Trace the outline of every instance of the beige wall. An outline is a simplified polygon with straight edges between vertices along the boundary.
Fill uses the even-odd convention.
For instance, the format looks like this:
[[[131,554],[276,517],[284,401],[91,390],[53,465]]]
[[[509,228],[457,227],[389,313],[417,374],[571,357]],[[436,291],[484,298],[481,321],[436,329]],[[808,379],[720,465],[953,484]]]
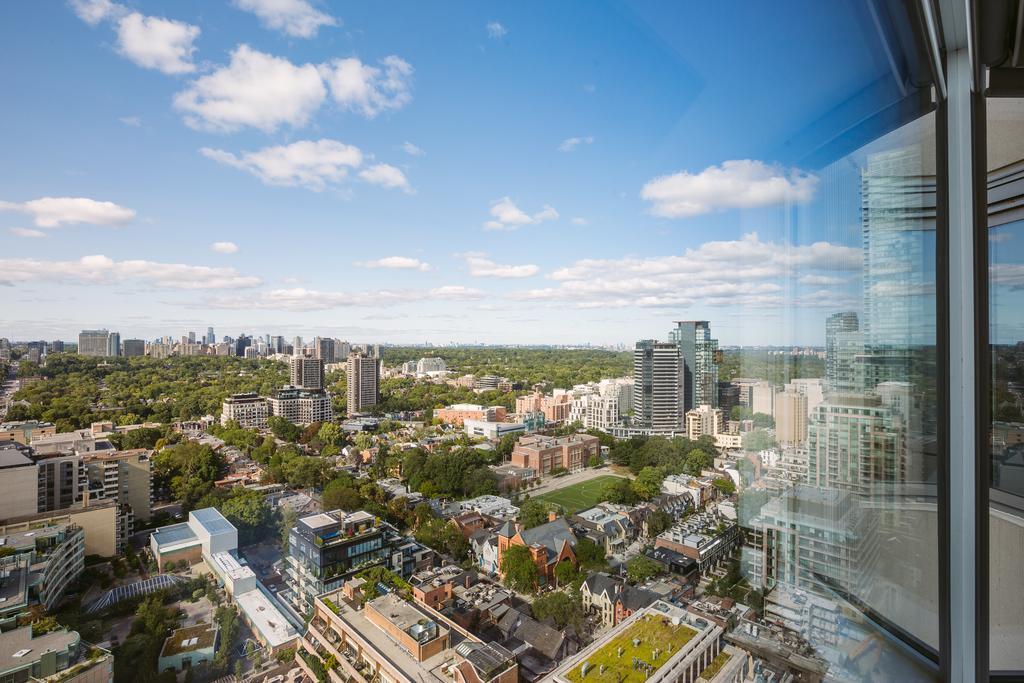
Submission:
[[[107,504],[101,506],[65,510],[55,513],[34,516],[0,525],[0,534],[14,533],[24,531],[50,523],[69,523],[77,525],[83,529],[85,537],[85,555],[99,555],[105,557],[116,556],[117,536],[116,523],[117,505]]]
[[[38,468],[34,465],[10,468],[0,471],[0,522],[10,519],[35,515],[38,510]]]

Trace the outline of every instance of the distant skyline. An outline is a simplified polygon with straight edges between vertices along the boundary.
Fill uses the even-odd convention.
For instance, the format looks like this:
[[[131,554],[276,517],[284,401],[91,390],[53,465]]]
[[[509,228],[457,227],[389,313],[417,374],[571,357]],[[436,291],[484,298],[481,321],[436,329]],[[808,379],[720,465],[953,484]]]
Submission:
[[[801,165],[800,134],[856,83],[869,82],[887,66],[863,61],[863,48],[836,48],[856,14],[807,17],[754,4],[741,11],[709,7],[596,5],[591,3],[454,3],[447,12],[412,2],[398,12],[309,0],[282,5],[264,0],[162,3],[141,0],[73,0],[68,3],[0,4],[0,58],[17,67],[0,73],[7,106],[0,110],[0,289],[4,303],[0,337],[74,340],[79,329],[101,327],[144,338],[204,331],[320,335],[389,343],[629,344],[640,338],[665,338],[673,319],[708,319],[722,345],[822,345],[827,314],[859,307],[861,261],[856,166],[846,163],[823,170]],[[773,26],[793,34],[792,21],[814,22],[799,44],[772,44]],[[711,22],[735,26],[727,45],[701,28]],[[791,93],[777,75],[802,73],[803,87]],[[826,181],[850,189],[842,197],[825,191]],[[748,87],[741,97],[727,86],[741,78]]]

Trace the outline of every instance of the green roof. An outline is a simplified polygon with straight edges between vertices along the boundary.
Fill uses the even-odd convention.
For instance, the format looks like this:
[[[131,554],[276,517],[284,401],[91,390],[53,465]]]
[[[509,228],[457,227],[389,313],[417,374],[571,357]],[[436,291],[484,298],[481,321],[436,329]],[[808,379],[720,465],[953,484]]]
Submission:
[[[648,614],[641,617],[623,632],[592,653],[565,675],[572,683],[644,683],[649,677],[642,668],[634,668],[634,657],[653,666],[652,673],[662,666],[684,645],[696,635],[697,631],[686,625],[673,625],[668,617],[652,614]],[[584,666],[590,664],[585,677],[582,672]],[[654,657],[654,649],[659,649],[658,658]],[[633,642],[636,638],[640,641],[637,646]],[[622,647],[621,656],[617,651]],[[602,664],[605,670],[601,674]]]

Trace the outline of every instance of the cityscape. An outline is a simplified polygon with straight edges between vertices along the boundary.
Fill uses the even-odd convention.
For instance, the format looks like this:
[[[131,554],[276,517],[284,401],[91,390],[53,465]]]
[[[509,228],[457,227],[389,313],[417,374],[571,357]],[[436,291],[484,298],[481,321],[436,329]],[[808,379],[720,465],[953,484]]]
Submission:
[[[344,5],[333,0],[64,0],[0,5],[0,81],[9,97],[0,119],[0,467],[0,683],[821,683],[1014,680],[1024,671],[1024,105],[1024,2],[956,3],[488,3]]]

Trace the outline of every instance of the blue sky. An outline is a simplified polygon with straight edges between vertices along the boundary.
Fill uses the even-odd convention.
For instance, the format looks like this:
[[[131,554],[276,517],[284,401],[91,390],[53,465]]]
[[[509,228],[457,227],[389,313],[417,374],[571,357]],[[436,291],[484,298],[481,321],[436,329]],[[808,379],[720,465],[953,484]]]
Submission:
[[[80,328],[102,326],[144,339],[214,326],[219,333],[324,334],[363,342],[613,343],[666,335],[673,319],[708,318],[722,344],[821,344],[826,314],[859,305],[858,164],[848,158],[827,169],[806,167],[808,132],[854,92],[889,77],[871,25],[850,3],[755,3],[718,10],[686,3],[351,3],[286,0],[179,2],[78,0],[0,3],[0,85],[5,95],[0,117],[0,296],[5,301],[0,337],[72,339]]]

